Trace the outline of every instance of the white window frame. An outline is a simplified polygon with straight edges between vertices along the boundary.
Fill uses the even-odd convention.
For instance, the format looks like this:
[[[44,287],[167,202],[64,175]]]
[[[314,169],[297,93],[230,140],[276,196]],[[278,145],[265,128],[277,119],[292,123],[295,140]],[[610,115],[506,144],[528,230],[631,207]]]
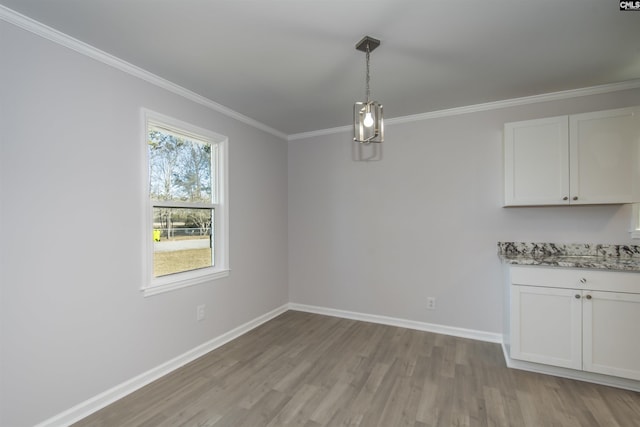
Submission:
[[[640,203],[632,204],[632,216],[631,233],[631,237],[635,239],[640,239]]]
[[[224,136],[211,131],[153,111],[146,109],[142,109],[142,135],[144,191],[143,247],[144,253],[143,259],[144,273],[143,285],[141,289],[145,297],[211,281],[229,276],[230,271],[229,262],[229,215],[228,192],[228,138]],[[212,157],[212,174],[215,174],[214,182],[216,187],[212,192],[214,199],[212,204],[202,207],[213,208],[214,216],[212,227],[214,251],[213,266],[154,278],[153,267],[154,244],[153,239],[153,209],[156,204],[151,200],[150,193],[148,139],[148,131],[149,125],[157,126],[210,143],[216,147],[217,155]],[[185,207],[184,204],[176,203],[174,207]],[[162,202],[163,207],[174,204]],[[191,205],[187,207],[197,207]]]

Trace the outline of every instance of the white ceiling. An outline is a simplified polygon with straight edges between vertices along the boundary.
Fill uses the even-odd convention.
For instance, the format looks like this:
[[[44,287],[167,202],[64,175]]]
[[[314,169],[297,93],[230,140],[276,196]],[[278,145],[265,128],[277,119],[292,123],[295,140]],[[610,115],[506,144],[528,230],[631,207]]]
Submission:
[[[287,135],[349,125],[352,120],[352,104],[364,98],[365,55],[354,47],[362,37],[369,34],[383,42],[371,55],[371,98],[384,104],[386,119],[489,102],[637,79],[640,75],[640,12],[620,12],[617,0],[459,0],[455,1],[415,0],[0,0],[1,4],[273,128]]]

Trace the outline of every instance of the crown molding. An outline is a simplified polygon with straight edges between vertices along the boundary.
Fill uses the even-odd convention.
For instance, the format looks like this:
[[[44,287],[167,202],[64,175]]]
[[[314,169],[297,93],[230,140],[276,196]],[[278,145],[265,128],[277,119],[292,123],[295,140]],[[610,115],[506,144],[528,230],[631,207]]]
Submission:
[[[0,6],[0,19],[48,40],[117,69],[203,106],[250,126],[268,133],[284,140],[289,139],[286,134],[228,108],[209,99],[136,66],[50,27],[1,5]]]
[[[385,126],[426,120],[438,118],[485,111],[565,99],[606,93],[640,88],[640,79],[636,79],[623,82],[549,93],[505,100],[472,105],[400,117],[385,119]],[[288,135],[288,142],[319,136],[351,131],[351,125],[327,129]]]
[[[353,126],[344,126],[338,127],[319,130],[300,133],[292,134],[288,135],[288,142],[305,139],[314,137],[347,132],[353,132]],[[389,124],[389,119],[385,119],[384,122],[385,126]]]
[[[148,82],[156,86],[178,95],[238,121],[287,141],[301,140],[319,136],[342,133],[351,131],[352,126],[344,126],[288,135],[220,104],[136,66],[30,18],[14,11],[0,4],[0,19],[39,36]],[[640,88],[640,79],[589,87],[491,102],[387,119],[385,121],[386,126],[498,109],[605,93]]]
[[[510,99],[442,110],[426,113],[394,118],[384,122],[386,124],[397,124],[430,119],[498,109],[559,100],[632,89],[640,88],[640,79],[618,83],[608,84],[576,89]]]

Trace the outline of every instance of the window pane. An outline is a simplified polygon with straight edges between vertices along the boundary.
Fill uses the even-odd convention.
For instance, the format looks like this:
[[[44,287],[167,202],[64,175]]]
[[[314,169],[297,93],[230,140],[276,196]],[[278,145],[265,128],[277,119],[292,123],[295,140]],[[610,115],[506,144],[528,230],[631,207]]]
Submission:
[[[153,234],[154,244],[153,267],[155,277],[213,266],[212,233],[212,227],[213,209],[160,208],[153,208]]]
[[[169,200],[174,201],[205,202],[210,203],[212,199],[211,176],[211,144],[194,139],[154,126],[149,126],[148,133],[150,188],[150,196],[152,200],[160,201]]]

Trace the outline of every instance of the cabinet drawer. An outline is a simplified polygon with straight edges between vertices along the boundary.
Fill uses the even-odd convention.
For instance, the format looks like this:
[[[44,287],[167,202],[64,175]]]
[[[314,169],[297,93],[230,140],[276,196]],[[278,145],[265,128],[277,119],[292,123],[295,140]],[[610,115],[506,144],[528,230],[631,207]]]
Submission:
[[[554,268],[535,266],[511,266],[511,284],[518,285],[538,286],[564,288],[582,289],[596,291],[624,292],[629,293],[640,293],[640,273],[623,272],[604,270],[574,269]]]

